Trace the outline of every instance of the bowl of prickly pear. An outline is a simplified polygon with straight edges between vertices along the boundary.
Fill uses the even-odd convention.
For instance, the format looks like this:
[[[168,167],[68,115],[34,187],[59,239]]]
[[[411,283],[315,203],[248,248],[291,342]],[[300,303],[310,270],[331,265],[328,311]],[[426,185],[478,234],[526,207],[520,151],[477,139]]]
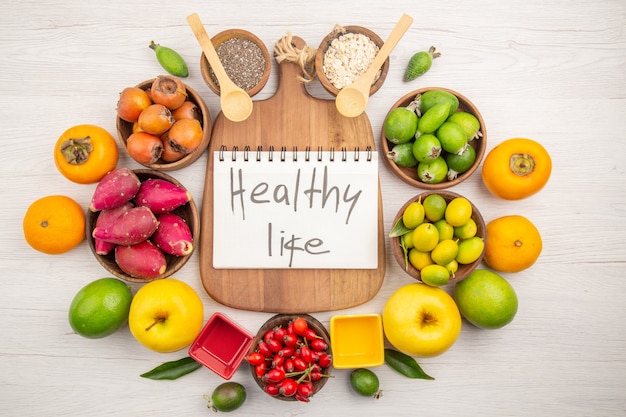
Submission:
[[[183,267],[191,256],[199,239],[199,216],[196,204],[187,189],[178,181],[165,173],[153,170],[131,170],[127,168],[117,168],[106,175],[97,185],[88,209],[87,218],[87,238],[90,249],[98,261],[108,272],[125,281],[142,283],[171,276]]]
[[[161,171],[172,171],[189,166],[203,154],[209,144],[212,128],[212,121],[209,109],[201,97],[196,91],[173,75],[160,75],[155,78],[124,88],[121,92],[118,100],[116,122],[118,139],[121,146],[133,160],[149,169]]]
[[[485,222],[478,208],[468,199],[462,195],[446,190],[432,190],[423,192],[410,198],[398,211],[394,219],[389,235],[392,254],[398,265],[412,278],[432,286],[442,286],[460,281],[468,276],[480,263],[484,256],[486,238],[487,234]]]
[[[294,401],[309,402],[316,393],[320,391],[330,377],[332,368],[332,352],[329,333],[322,323],[309,314],[279,314],[272,317],[262,325],[252,342],[247,359],[254,380],[265,393],[275,398],[286,401]]]
[[[485,123],[478,109],[468,98],[453,90],[439,87],[429,87],[412,91],[401,98],[391,107],[384,120],[381,136],[381,147],[386,165],[399,178],[409,184],[422,189],[433,190],[440,190],[454,186],[470,178],[479,166],[484,156],[487,142],[487,133]]]

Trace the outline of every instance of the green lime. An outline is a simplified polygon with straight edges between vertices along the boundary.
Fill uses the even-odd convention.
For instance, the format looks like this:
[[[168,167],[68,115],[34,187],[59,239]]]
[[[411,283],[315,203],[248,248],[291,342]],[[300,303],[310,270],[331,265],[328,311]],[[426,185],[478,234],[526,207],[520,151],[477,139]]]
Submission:
[[[466,135],[468,141],[479,137],[480,121],[472,114],[467,112],[459,111],[460,112],[455,112],[450,115],[447,121],[452,122],[458,124],[462,128]]]
[[[458,98],[453,94],[444,90],[434,89],[425,92],[421,95],[420,100],[420,109],[422,114],[426,113],[430,108],[439,103],[445,101],[450,104],[449,115],[453,114],[457,109],[459,105]]]
[[[440,156],[442,149],[439,139],[434,134],[422,134],[412,143],[412,154],[417,162],[430,162]]]
[[[447,204],[444,198],[438,194],[434,193],[429,195],[424,199],[423,204],[425,212],[425,217],[429,220],[433,222],[437,222],[444,217],[445,211]]]
[[[385,137],[393,144],[398,144],[410,141],[414,136],[417,130],[418,120],[417,114],[413,111],[405,107],[399,107],[390,111],[384,122],[383,128]]]
[[[467,239],[475,236],[477,232],[477,226],[474,220],[471,217],[466,223],[460,226],[454,227],[454,236],[460,239]]]
[[[476,153],[474,148],[469,144],[468,144],[461,153],[447,153],[444,157],[449,169],[448,172],[448,179],[451,180],[455,179],[458,175],[463,173],[470,169],[474,164],[476,160]]]
[[[461,314],[471,323],[479,328],[490,329],[500,328],[513,321],[518,309],[518,299],[514,289],[503,277],[494,272],[487,270],[476,269],[465,278],[456,284],[454,290],[454,296]]]
[[[447,222],[445,218],[435,222],[434,225],[437,229],[439,233],[439,239],[440,241],[448,239],[452,239],[454,236],[454,227]]]
[[[426,252],[420,251],[414,248],[411,248],[408,254],[409,263],[418,270],[422,270],[425,266],[433,264],[432,258],[431,257],[430,252]]]
[[[460,241],[457,255],[456,260],[459,264],[470,264],[476,261],[480,256],[483,252],[485,245],[484,240],[478,236],[474,236],[474,237]]]
[[[437,245],[431,252],[431,257],[434,262],[439,265],[445,266],[455,259],[458,253],[458,245],[457,241],[450,239],[441,240]]]
[[[210,398],[204,397],[208,402],[208,407],[214,411],[229,412],[237,409],[246,401],[247,394],[244,386],[236,382],[224,382],[215,388]]]
[[[447,165],[443,157],[440,156],[431,162],[422,162],[418,164],[417,169],[418,176],[419,180],[425,183],[433,184],[437,184],[442,182],[446,177],[448,170]]]
[[[379,389],[380,384],[377,375],[369,369],[361,368],[353,370],[350,374],[350,382],[351,386],[355,392],[363,396],[373,397],[377,398],[381,395],[381,391]]]
[[[424,252],[428,252],[435,248],[439,241],[439,237],[437,228],[431,223],[421,223],[413,232],[412,241],[415,249]]]
[[[463,130],[459,125],[451,122],[443,122],[436,132],[436,135],[440,142],[443,150],[449,153],[461,153],[467,145],[467,139]]]
[[[127,323],[131,302],[133,297],[129,285],[115,278],[101,278],[88,284],[78,291],[70,304],[68,317],[70,325],[76,333],[86,338],[97,339],[113,334]]]
[[[422,282],[428,285],[438,287],[444,285],[448,283],[450,277],[450,273],[444,266],[436,264],[432,264],[425,267],[420,271],[420,278]]]
[[[410,229],[414,229],[419,225],[423,223],[425,214],[423,204],[419,201],[413,201],[408,205],[404,211],[402,216],[403,222],[406,228]]]
[[[445,121],[448,117],[450,108],[450,102],[442,102],[436,104],[431,108],[426,111],[419,120],[417,126],[417,131],[421,134],[432,133],[436,131]]]
[[[412,150],[413,146],[413,142],[407,142],[394,145],[392,149],[387,153],[387,157],[393,161],[397,165],[401,167],[411,167],[416,166],[418,162],[414,156]]]

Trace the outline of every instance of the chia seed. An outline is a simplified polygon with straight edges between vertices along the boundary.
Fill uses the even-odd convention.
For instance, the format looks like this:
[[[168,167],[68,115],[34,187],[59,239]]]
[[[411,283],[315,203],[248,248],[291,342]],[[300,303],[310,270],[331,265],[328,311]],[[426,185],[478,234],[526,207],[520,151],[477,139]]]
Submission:
[[[265,71],[266,61],[261,48],[253,42],[247,39],[235,37],[227,40],[220,44],[216,49],[217,54],[229,78],[238,86],[244,90],[248,91],[255,87],[261,80]],[[211,67],[210,74],[214,82],[219,86],[219,83]]]

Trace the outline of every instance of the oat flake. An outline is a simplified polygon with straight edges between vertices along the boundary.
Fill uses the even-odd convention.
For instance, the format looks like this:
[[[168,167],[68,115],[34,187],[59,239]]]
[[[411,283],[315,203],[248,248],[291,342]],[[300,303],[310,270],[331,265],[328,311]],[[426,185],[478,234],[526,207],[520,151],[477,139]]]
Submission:
[[[337,89],[341,89],[346,86],[351,84],[366,71],[371,64],[379,50],[378,46],[368,36],[358,33],[352,33],[348,32],[339,36],[332,40],[324,55],[323,66],[323,70],[330,83]]]

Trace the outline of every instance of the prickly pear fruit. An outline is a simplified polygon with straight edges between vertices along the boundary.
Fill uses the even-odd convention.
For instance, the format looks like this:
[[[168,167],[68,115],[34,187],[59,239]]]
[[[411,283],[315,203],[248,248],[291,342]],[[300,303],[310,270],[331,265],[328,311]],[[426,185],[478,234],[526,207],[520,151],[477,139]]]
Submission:
[[[118,266],[126,273],[137,278],[148,279],[155,278],[164,273],[167,267],[166,258],[162,251],[151,242],[146,240],[137,244],[128,246],[118,245],[115,249],[115,259]]]
[[[106,174],[98,184],[94,192],[89,208],[92,212],[119,207],[133,198],[140,188],[141,182],[135,173],[131,170],[127,168],[118,168]]]
[[[193,252],[193,238],[189,227],[183,218],[173,213],[168,213],[162,215],[156,216],[159,224],[156,231],[152,237],[154,244],[166,253],[178,256],[184,256]]]
[[[140,187],[135,197],[136,205],[150,208],[154,214],[161,214],[168,213],[177,208],[187,203],[192,198],[190,193],[186,190],[166,180],[154,178],[150,178],[142,182]]]
[[[93,239],[98,239],[119,245],[133,245],[146,240],[156,231],[158,224],[156,218],[150,209],[146,207],[135,207],[129,209],[118,217],[113,223],[107,226],[101,227],[96,226],[92,233]]]
[[[112,225],[118,217],[133,207],[134,207],[132,203],[129,202],[116,208],[102,210],[99,214],[95,224],[96,227],[108,227]],[[116,244],[114,243],[104,241],[100,239],[94,239],[94,245],[96,253],[100,255],[106,255],[115,248]]]

